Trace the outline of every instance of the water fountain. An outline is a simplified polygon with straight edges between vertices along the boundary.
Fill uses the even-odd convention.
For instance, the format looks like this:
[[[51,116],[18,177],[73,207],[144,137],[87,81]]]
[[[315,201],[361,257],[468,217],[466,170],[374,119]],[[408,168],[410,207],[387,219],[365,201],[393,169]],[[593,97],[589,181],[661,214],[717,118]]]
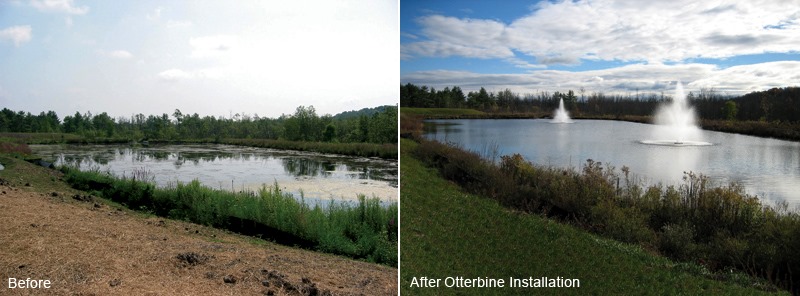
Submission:
[[[559,107],[554,113],[553,120],[552,118],[551,123],[573,123],[574,121],[569,117],[569,113],[566,110],[564,106],[564,102],[563,98],[561,98],[559,103]]]
[[[654,145],[677,146],[705,146],[712,144],[702,141],[702,132],[696,124],[696,117],[694,109],[688,103],[683,88],[682,84],[678,82],[673,100],[668,104],[663,105],[658,108],[655,117],[654,140],[643,140],[639,143]]]

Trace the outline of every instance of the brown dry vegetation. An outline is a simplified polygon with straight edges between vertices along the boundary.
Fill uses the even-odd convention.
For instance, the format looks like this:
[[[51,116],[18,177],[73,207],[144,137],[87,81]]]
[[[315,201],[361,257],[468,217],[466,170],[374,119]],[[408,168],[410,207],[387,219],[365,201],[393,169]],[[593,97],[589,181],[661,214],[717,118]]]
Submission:
[[[3,180],[0,189],[0,276],[4,280],[0,294],[117,295],[347,295],[397,295],[397,269],[275,244],[185,222],[146,216],[117,208],[97,199],[67,189],[51,192],[37,188],[38,182],[29,187],[24,180]],[[51,280],[51,289],[8,289],[9,277]]]

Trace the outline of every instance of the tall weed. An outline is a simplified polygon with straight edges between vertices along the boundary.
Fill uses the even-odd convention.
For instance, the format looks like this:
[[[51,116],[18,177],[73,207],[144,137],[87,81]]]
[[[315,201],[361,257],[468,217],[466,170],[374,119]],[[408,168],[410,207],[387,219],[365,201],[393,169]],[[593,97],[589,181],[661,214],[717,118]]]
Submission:
[[[241,230],[267,235],[266,239],[270,239],[269,232],[282,236],[289,235],[287,242],[312,242],[313,248],[326,252],[344,255],[393,266],[397,263],[397,237],[388,235],[395,230],[390,228],[397,219],[397,203],[386,207],[382,206],[379,199],[360,196],[356,205],[332,201],[324,209],[319,206],[311,207],[296,198],[290,193],[282,192],[277,184],[262,187],[258,192],[233,192],[211,189],[200,184],[197,180],[187,183],[179,182],[173,186],[158,188],[145,178],[146,174],[137,174],[138,178],[117,178],[108,173],[93,171],[81,171],[76,168],[63,167],[66,181],[76,189],[88,191],[126,205],[131,209],[142,210],[158,215],[216,227]]]

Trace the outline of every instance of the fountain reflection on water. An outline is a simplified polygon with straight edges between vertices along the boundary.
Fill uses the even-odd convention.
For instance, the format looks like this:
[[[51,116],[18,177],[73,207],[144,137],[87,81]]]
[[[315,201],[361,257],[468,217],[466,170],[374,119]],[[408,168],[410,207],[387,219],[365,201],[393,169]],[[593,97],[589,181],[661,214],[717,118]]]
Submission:
[[[713,144],[703,141],[701,130],[696,124],[696,117],[694,109],[689,105],[681,83],[677,82],[675,94],[672,102],[659,107],[655,115],[655,122],[656,126],[652,140],[643,140],[639,142],[643,144],[671,146],[708,146]]]

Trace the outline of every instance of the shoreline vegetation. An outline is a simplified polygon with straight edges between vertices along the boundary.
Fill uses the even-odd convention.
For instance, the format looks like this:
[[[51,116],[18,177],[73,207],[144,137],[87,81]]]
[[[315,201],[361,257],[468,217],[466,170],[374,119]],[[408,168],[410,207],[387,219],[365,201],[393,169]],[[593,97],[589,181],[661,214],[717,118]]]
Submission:
[[[761,204],[757,198],[745,194],[741,185],[733,184],[720,186],[710,183],[706,177],[688,171],[682,184],[675,186],[642,186],[627,177],[631,172],[624,166],[619,170],[610,165],[588,160],[579,170],[547,167],[531,163],[518,154],[504,156],[496,163],[459,147],[421,138],[424,116],[406,113],[406,108],[401,108],[401,136],[417,142],[411,155],[446,179],[457,184],[467,192],[490,199],[511,210],[553,219],[614,240],[641,246],[646,250],[683,262],[697,263],[716,274],[731,270],[738,270],[752,276],[762,278],[778,287],[796,293],[800,292],[800,260],[796,255],[800,252],[800,214],[789,211],[785,205],[773,207]]]
[[[21,159],[32,159],[29,144],[126,144],[136,146],[161,144],[208,143],[315,152],[397,160],[397,106],[383,106],[329,115],[318,116],[313,106],[299,106],[294,114],[271,118],[238,113],[229,118],[183,114],[177,108],[172,115],[148,116],[141,114],[113,119],[107,114],[78,113],[61,119],[52,111],[35,115],[21,111],[0,110],[0,154]],[[307,205],[290,194],[280,190],[277,184],[249,192],[231,192],[209,188],[196,181],[165,188],[156,187],[147,172],[137,172],[132,176],[120,177],[97,171],[81,171],[75,168],[60,167],[66,182],[74,188],[126,206],[133,210],[196,223],[282,243],[396,267],[398,242],[397,223],[397,201],[383,207],[379,199],[362,196],[354,203],[332,201],[323,207]]]
[[[419,160],[416,155],[419,144],[409,139],[401,139],[401,163],[402,229],[400,282],[401,294],[428,295],[507,295],[511,294],[574,295],[642,294],[663,295],[679,294],[696,295],[787,295],[786,291],[779,291],[763,280],[756,279],[737,271],[711,272],[706,266],[693,262],[679,262],[659,255],[638,245],[624,243],[589,232],[579,226],[572,225],[535,213],[529,213],[506,207],[494,199],[469,192],[459,185],[442,177],[440,172]],[[580,279],[581,287],[576,289],[482,288],[418,288],[411,285],[415,277],[442,279],[455,275],[471,278],[484,277],[493,278],[562,277]]]
[[[7,108],[0,109],[0,142],[23,144],[124,144],[143,145],[161,143],[210,143],[244,145],[268,148],[297,150],[339,154],[363,157],[397,158],[397,125],[398,107],[388,105],[335,114],[318,115],[314,106],[298,106],[293,114],[283,114],[277,118],[261,117],[257,114],[235,113],[229,117],[201,116],[197,114],[184,114],[177,108],[172,114],[150,115],[138,114],[127,117],[113,118],[106,113],[94,114],[90,112],[68,115],[61,118],[53,111],[43,112],[37,115],[22,111],[13,111]]]
[[[264,236],[260,238],[184,221],[155,216],[152,212],[129,209],[116,202],[74,189],[63,181],[64,175],[59,171],[32,164],[8,154],[0,154],[0,161],[5,167],[0,173],[1,200],[0,213],[5,231],[0,234],[4,246],[0,252],[0,273],[19,279],[50,279],[53,285],[51,289],[55,294],[138,294],[144,291],[161,294],[275,294],[334,295],[345,294],[390,295],[397,293],[397,265],[371,263],[343,256],[274,243],[275,239]]]
[[[217,140],[209,139],[165,140],[157,140],[147,141],[148,145],[157,144],[222,144],[275,149],[302,151],[362,157],[373,157],[385,159],[397,159],[397,145],[389,143],[341,143],[298,141],[292,141],[276,139],[249,139],[227,138]],[[99,144],[119,144],[142,145],[142,142],[137,142],[122,138],[86,138],[79,135],[62,133],[12,133],[0,133],[0,143],[7,146],[16,146],[22,144]]]
[[[746,135],[779,139],[793,141],[800,141],[800,123],[782,122],[748,121],[702,119],[697,123],[700,128],[707,130]],[[402,107],[402,116],[417,118],[425,120],[430,119],[548,119],[552,118],[552,112],[484,112],[472,109],[442,108],[410,108]],[[573,115],[572,120],[613,120],[649,124],[653,124],[653,116],[649,115]]]
[[[360,195],[355,205],[331,200],[324,208],[317,205],[313,207],[303,203],[302,194],[299,201],[290,193],[282,192],[277,183],[272,186],[264,186],[258,191],[233,192],[209,188],[196,181],[176,184],[167,188],[156,187],[147,172],[141,171],[134,172],[131,177],[118,177],[98,171],[82,171],[76,168],[64,166],[58,169],[64,174],[63,180],[75,189],[121,204],[131,209],[173,219],[186,221],[231,231],[272,241],[276,243],[340,255],[390,266],[396,266],[397,234],[394,228],[397,220],[397,203],[390,203],[388,207],[382,206],[378,198],[370,198]]]
[[[671,96],[661,91],[639,91],[623,94],[607,94],[581,88],[576,91],[556,92],[541,91],[533,93],[516,93],[508,89],[491,92],[482,87],[477,91],[464,92],[459,86],[446,87],[442,89],[408,83],[400,86],[400,106],[404,114],[429,118],[484,118],[488,119],[517,118],[549,118],[562,100],[572,119],[604,119],[651,123],[653,113],[659,106],[672,100]],[[800,141],[800,87],[796,86],[785,87],[753,92],[738,96],[726,95],[712,89],[702,88],[686,95],[699,120],[698,124],[703,129],[796,141]]]

